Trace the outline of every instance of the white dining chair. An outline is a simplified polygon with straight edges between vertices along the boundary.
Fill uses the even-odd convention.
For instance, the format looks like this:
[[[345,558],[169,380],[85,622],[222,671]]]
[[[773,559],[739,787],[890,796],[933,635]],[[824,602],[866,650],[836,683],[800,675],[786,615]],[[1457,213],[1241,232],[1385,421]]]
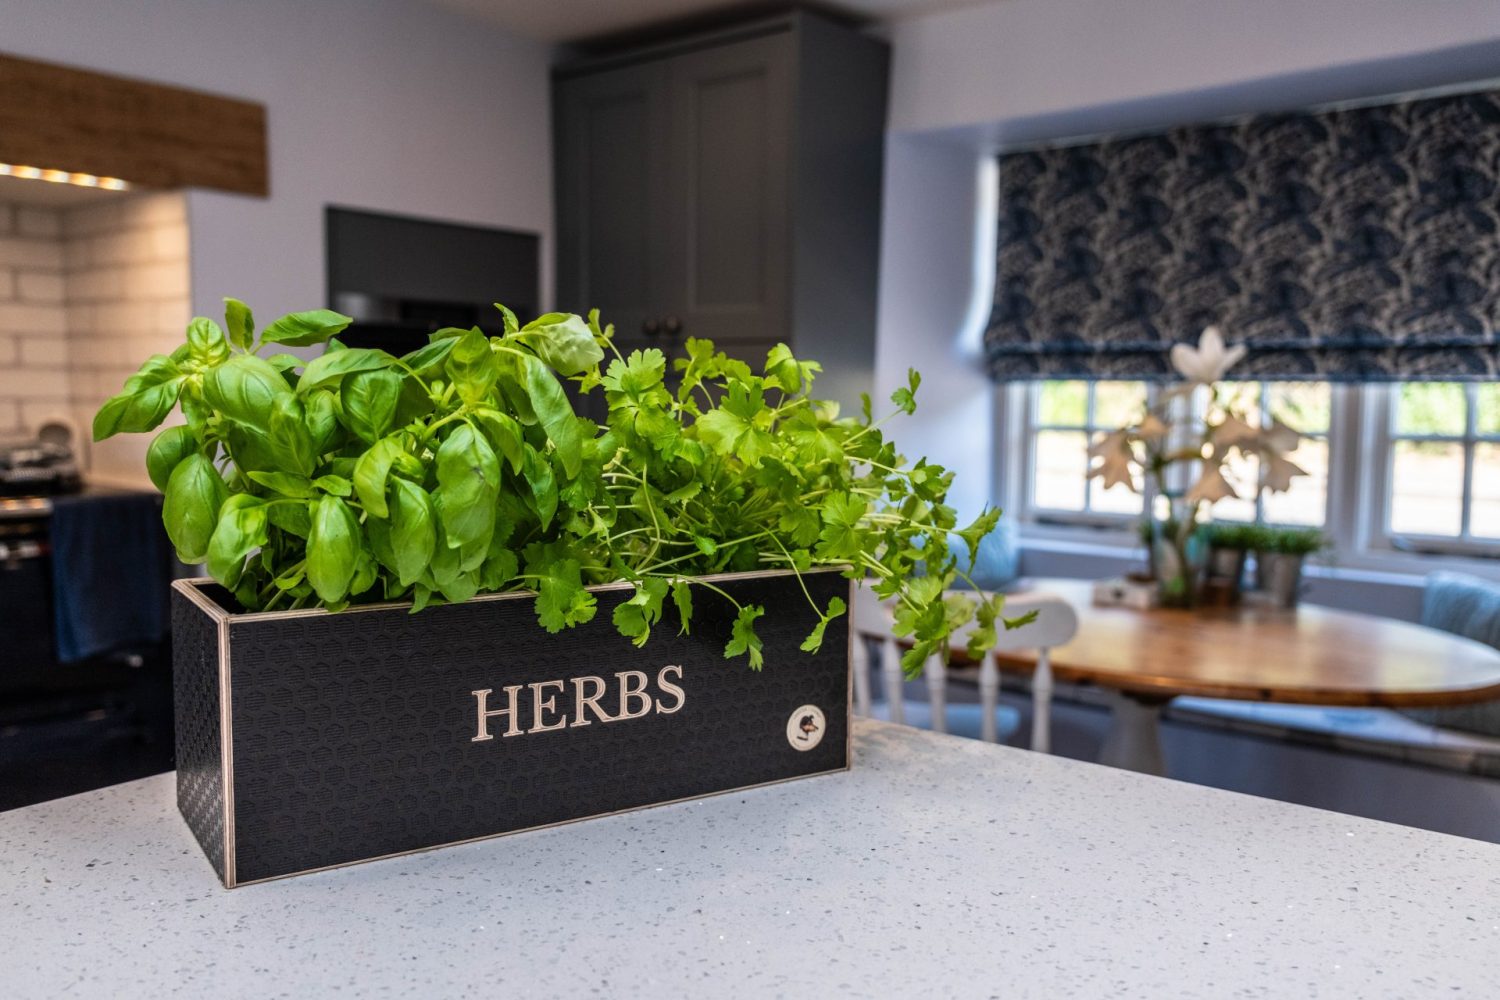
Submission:
[[[1072,640],[1078,629],[1076,609],[1059,596],[1041,593],[1007,595],[1003,614],[1010,619],[1036,610],[1037,618],[1016,630],[1000,630],[995,647],[982,658],[978,672],[981,709],[981,740],[998,743],[997,710],[999,706],[1000,676],[996,653],[1037,650],[1037,660],[1031,683],[1033,706],[1031,748],[1050,753],[1051,732],[1050,712],[1053,684],[1050,657],[1051,650]],[[853,641],[852,651],[856,712],[868,717],[871,713],[869,642],[879,642],[883,682],[890,721],[905,723],[905,703],[901,693],[904,679],[891,609],[867,585],[856,588],[852,617]],[[947,732],[947,668],[940,655],[931,656],[924,667],[932,729]],[[961,647],[973,625],[967,626],[954,634],[953,645]]]

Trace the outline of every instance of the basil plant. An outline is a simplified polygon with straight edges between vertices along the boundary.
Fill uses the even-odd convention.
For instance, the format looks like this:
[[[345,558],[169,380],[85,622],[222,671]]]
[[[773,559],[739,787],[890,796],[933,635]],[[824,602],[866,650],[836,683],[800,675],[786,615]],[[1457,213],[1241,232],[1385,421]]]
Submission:
[[[907,464],[873,421],[868,396],[858,418],[810,395],[819,367],[778,344],[758,371],[695,338],[673,364],[656,348],[621,354],[597,317],[550,313],[523,325],[502,305],[503,335],[446,328],[406,356],[344,346],[335,338],[352,320],[328,310],[293,313],[257,332],[250,308],[230,298],[224,324],[197,317],[172,355],[153,355],[94,418],[94,438],[155,430],[178,407],[185,422],[158,431],[147,452],[148,475],[164,495],[165,527],[181,561],[201,564],[247,610],[342,608],[356,602],[409,601],[413,610],[497,591],[532,591],[539,624],[551,632],[590,621],[597,610],[592,584],[626,580],[635,590],[612,614],[618,632],[643,645],[671,600],[681,629],[690,629],[695,600],[729,600],[737,612],[725,653],[761,667],[760,606],[740,604],[704,576],[730,571],[838,566],[896,603],[896,631],[912,638],[903,662],[911,675],[963,625],[974,656],[992,644],[1002,619],[1000,596],[946,594],[969,569],[950,556],[946,537],[956,530],[973,554],[999,517],[992,509],[960,531],[944,498],[952,473],[923,460]],[[806,650],[816,651],[830,622],[848,610],[836,599],[810,609]],[[603,393],[609,409],[605,426],[576,415],[563,381],[582,393]],[[894,413],[915,411],[916,372],[893,396]],[[326,344],[325,352],[308,362],[275,347]]]

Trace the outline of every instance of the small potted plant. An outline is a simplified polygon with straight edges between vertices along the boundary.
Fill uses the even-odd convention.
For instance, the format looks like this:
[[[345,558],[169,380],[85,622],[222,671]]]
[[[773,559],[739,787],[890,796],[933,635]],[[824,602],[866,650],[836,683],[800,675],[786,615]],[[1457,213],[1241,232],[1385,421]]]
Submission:
[[[999,595],[946,593],[969,570],[948,552],[952,532],[974,553],[999,516],[992,509],[961,530],[944,498],[953,474],[928,462],[902,459],[866,406],[853,416],[811,395],[818,365],[777,344],[757,368],[691,338],[669,387],[667,356],[654,349],[620,353],[596,315],[546,314],[525,325],[501,306],[498,331],[444,329],[407,356],[346,347],[334,338],[351,320],[325,309],[287,315],[258,332],[248,307],[228,299],[225,326],[197,317],[177,351],[152,357],[96,415],[94,437],[155,430],[178,408],[185,422],[159,430],[146,455],[149,476],[165,494],[164,523],[182,561],[205,564],[212,579],[178,582],[172,602],[179,808],[227,886],[848,767],[849,589],[856,581],[895,603],[895,629],[911,641],[903,662],[911,674],[970,622],[969,652],[982,653],[1005,621]],[[574,413],[562,383],[605,396],[609,416],[601,426]],[[914,412],[918,374],[892,395],[896,413]],[[277,347],[327,345],[309,362]]]
[[[1315,528],[1284,526],[1263,526],[1255,531],[1253,546],[1256,556],[1256,584],[1264,599],[1275,607],[1292,608],[1296,606],[1300,597],[1303,570],[1306,558],[1326,548],[1328,543],[1323,533]]]
[[[1205,603],[1226,604],[1238,601],[1242,588],[1248,553],[1254,546],[1258,532],[1256,525],[1220,521],[1205,525],[1204,539],[1208,552],[1204,571],[1203,592]]]

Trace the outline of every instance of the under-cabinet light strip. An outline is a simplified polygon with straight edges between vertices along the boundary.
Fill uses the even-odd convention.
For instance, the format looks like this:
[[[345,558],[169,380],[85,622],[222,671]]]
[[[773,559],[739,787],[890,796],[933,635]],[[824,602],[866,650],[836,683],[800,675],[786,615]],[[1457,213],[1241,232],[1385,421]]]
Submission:
[[[0,176],[9,176],[25,179],[38,180],[54,183],[64,183],[78,186],[120,191],[128,190],[132,185],[120,178],[96,176],[91,174],[31,166],[0,163]]]

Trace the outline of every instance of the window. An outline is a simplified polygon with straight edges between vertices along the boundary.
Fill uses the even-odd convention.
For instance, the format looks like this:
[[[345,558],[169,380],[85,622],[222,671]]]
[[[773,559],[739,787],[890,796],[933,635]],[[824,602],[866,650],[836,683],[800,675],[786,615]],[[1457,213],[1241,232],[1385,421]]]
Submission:
[[[1139,417],[1147,399],[1147,384],[1140,381],[1072,381],[1045,381],[1035,386],[1030,402],[1032,433],[1029,437],[1029,507],[1033,519],[1106,523],[1136,519],[1142,512],[1142,496],[1121,487],[1106,491],[1099,479],[1085,479],[1089,464],[1088,447],[1097,437]]]
[[[1268,415],[1302,434],[1298,447],[1286,456],[1308,474],[1292,478],[1290,489],[1283,492],[1256,491],[1260,478],[1259,460],[1235,452],[1225,464],[1227,476],[1242,496],[1221,501],[1213,507],[1213,519],[1306,526],[1322,526],[1327,518],[1329,482],[1329,432],[1331,420],[1331,388],[1328,383],[1302,382],[1227,382],[1230,407],[1244,414],[1249,423],[1269,425]]]
[[[1294,478],[1289,492],[1253,495],[1260,471],[1254,458],[1231,457],[1227,473],[1244,497],[1214,505],[1213,518],[1321,527],[1333,541],[1340,567],[1423,573],[1443,566],[1494,576],[1500,551],[1500,383],[1418,383],[1341,386],[1315,382],[1230,382],[1236,407],[1253,420],[1267,413],[1299,431],[1304,439],[1288,457],[1309,475]],[[1143,511],[1142,497],[1121,487],[1105,492],[1100,479],[1086,480],[1088,442],[1134,418],[1155,390],[1142,381],[1012,383],[1001,407],[1001,502],[1038,527],[1035,535],[1066,543],[1086,540],[1069,534],[1076,525],[1120,529],[1115,537],[1094,536],[1106,544],[1124,543]]]
[[[1382,529],[1388,540],[1398,548],[1479,552],[1500,550],[1500,384],[1410,383],[1389,388],[1384,456],[1386,467]]]
[[[1106,491],[1100,479],[1086,479],[1089,443],[1139,417],[1150,395],[1147,383],[1139,381],[1044,381],[1033,387],[1030,410],[1034,433],[1029,436],[1029,476],[1028,509],[1033,520],[1106,524],[1128,522],[1139,517],[1143,509],[1143,497],[1120,486]],[[1329,459],[1330,387],[1327,383],[1228,383],[1231,405],[1253,423],[1268,413],[1302,433],[1305,438],[1289,457],[1309,474],[1293,480],[1293,488],[1285,493],[1255,496],[1260,472],[1256,458],[1235,454],[1227,464],[1228,475],[1243,497],[1222,501],[1214,507],[1214,518],[1317,526],[1325,523],[1328,498]]]

